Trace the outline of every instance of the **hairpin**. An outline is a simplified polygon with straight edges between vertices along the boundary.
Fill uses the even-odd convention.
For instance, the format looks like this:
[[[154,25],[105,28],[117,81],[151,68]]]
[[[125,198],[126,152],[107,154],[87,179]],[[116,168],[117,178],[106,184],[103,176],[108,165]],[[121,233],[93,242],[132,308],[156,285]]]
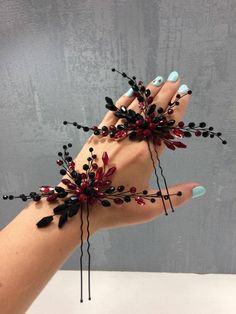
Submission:
[[[167,183],[165,178],[156,147],[164,143],[167,148],[174,151],[177,148],[185,148],[188,146],[180,140],[186,137],[188,138],[194,135],[197,137],[203,137],[218,138],[223,144],[227,144],[226,140],[222,139],[222,132],[214,132],[213,126],[207,127],[205,121],[198,124],[194,122],[190,122],[186,124],[181,120],[176,126],[176,122],[171,116],[174,112],[173,108],[180,105],[180,99],[188,94],[192,94],[191,89],[186,93],[176,95],[175,99],[169,103],[165,111],[162,107],[158,107],[153,101],[150,90],[148,90],[141,80],[137,83],[135,75],[131,78],[125,73],[117,70],[113,68],[112,71],[121,74],[124,78],[128,79],[128,83],[133,90],[133,96],[137,99],[138,103],[139,112],[129,109],[124,106],[117,108],[110,97],[105,97],[106,103],[106,108],[114,113],[115,116],[121,119],[121,123],[117,125],[103,126],[100,128],[96,126],[91,127],[82,125],[76,122],[63,121],[63,125],[72,125],[85,132],[92,131],[96,136],[106,137],[108,136],[112,139],[118,141],[128,138],[132,141],[146,141],[152,162],[158,188],[161,194],[162,201],[166,216],[168,215],[165,204],[160,185],[160,181],[158,176],[154,158],[157,159],[159,168],[163,179],[167,195],[169,195]],[[153,156],[150,145],[152,144],[155,152],[155,156]],[[174,209],[170,197],[169,202],[173,213]]]
[[[86,211],[87,229],[87,242],[88,264],[88,299],[91,300],[90,277],[90,263],[91,259],[90,252],[90,239],[89,220],[90,206],[98,203],[106,208],[114,204],[119,205],[131,202],[133,200],[141,206],[148,202],[154,203],[156,199],[161,197],[160,190],[154,193],[150,193],[146,190],[138,191],[134,185],[128,189],[122,185],[116,187],[112,185],[112,178],[116,170],[115,166],[109,167],[109,157],[106,151],[102,155],[102,166],[97,163],[97,156],[91,146],[89,149],[90,155],[87,159],[87,163],[83,165],[81,173],[78,168],[69,153],[68,148],[72,147],[71,142],[67,145],[63,145],[63,152],[58,152],[59,159],[55,162],[61,167],[60,172],[62,176],[67,175],[68,177],[61,180],[65,188],[58,186],[54,187],[46,185],[40,187],[39,192],[30,192],[29,195],[21,194],[19,196],[7,195],[2,196],[4,200],[10,199],[10,200],[19,198],[23,201],[31,200],[38,202],[44,197],[50,204],[58,200],[62,203],[53,208],[53,215],[46,216],[36,223],[38,228],[44,228],[51,224],[55,215],[59,215],[58,228],[62,228],[68,220],[80,212],[81,226],[80,224],[81,236],[80,252],[81,250],[80,261],[81,297],[80,301],[83,302],[83,264],[82,260],[83,256],[83,211]],[[181,196],[183,192],[179,191],[177,193],[163,196],[165,200],[174,195]]]

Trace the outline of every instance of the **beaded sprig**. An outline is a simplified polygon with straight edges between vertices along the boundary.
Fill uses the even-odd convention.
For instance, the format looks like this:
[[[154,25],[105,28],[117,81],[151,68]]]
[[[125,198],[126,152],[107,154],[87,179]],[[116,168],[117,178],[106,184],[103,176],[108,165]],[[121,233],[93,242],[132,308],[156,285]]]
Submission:
[[[110,97],[105,97],[107,109],[113,112],[115,116],[121,119],[119,124],[107,126],[105,125],[100,128],[96,126],[91,127],[82,125],[76,122],[63,121],[63,125],[72,125],[85,132],[92,131],[96,136],[107,137],[117,141],[127,138],[132,141],[146,141],[152,162],[157,184],[159,190],[161,190],[160,183],[154,159],[156,158],[158,162],[158,166],[161,172],[167,194],[169,195],[167,183],[163,171],[158,154],[157,147],[164,143],[167,148],[171,150],[178,148],[185,148],[188,146],[180,140],[186,137],[189,138],[193,134],[197,137],[203,137],[218,138],[223,144],[227,144],[226,140],[222,139],[222,132],[214,132],[213,126],[207,127],[205,122],[201,122],[197,125],[194,121],[186,124],[182,121],[176,123],[172,116],[174,112],[173,108],[180,105],[180,99],[189,94],[193,93],[189,89],[187,93],[177,94],[174,100],[170,102],[165,110],[153,102],[153,98],[149,89],[144,85],[142,81],[137,82],[135,75],[131,78],[125,73],[117,70],[113,68],[112,71],[121,74],[124,78],[128,79],[128,83],[133,90],[133,96],[137,99],[139,112],[129,109],[124,106],[118,108]],[[168,214],[166,208],[163,195],[161,194],[162,201],[166,216]],[[169,197],[170,208],[174,211],[171,199]],[[152,143],[155,153],[154,157],[151,150]]]
[[[174,194],[162,195],[160,189],[154,193],[150,193],[146,190],[140,191],[134,186],[127,188],[122,185],[115,187],[112,183],[112,178],[116,171],[116,166],[109,167],[109,157],[106,151],[102,155],[102,167],[97,164],[97,156],[91,146],[89,149],[90,155],[87,159],[87,163],[82,166],[83,171],[78,171],[78,167],[70,155],[68,148],[72,147],[71,142],[67,145],[63,145],[63,152],[58,152],[59,159],[55,162],[61,167],[60,174],[63,176],[67,175],[68,178],[62,178],[61,183],[66,187],[57,186],[55,187],[47,185],[40,187],[39,192],[31,192],[27,195],[21,194],[17,196],[9,195],[3,195],[4,200],[11,199],[9,200],[20,198],[23,202],[31,199],[37,203],[44,197],[50,204],[60,200],[60,204],[53,208],[53,215],[46,216],[36,223],[38,228],[44,228],[51,224],[55,215],[59,215],[58,228],[62,228],[68,220],[80,212],[81,226],[80,224],[81,238],[80,252],[81,250],[80,261],[81,287],[81,297],[80,301],[83,302],[83,280],[82,276],[83,264],[82,260],[83,256],[83,211],[86,210],[87,230],[87,242],[88,264],[88,299],[91,300],[90,277],[90,263],[91,259],[90,252],[90,239],[89,221],[90,205],[100,204],[105,207],[109,207],[113,204],[120,205],[131,202],[133,200],[140,206],[144,205],[148,202],[154,203],[156,199],[162,197],[166,200],[175,195],[182,196],[181,190]]]

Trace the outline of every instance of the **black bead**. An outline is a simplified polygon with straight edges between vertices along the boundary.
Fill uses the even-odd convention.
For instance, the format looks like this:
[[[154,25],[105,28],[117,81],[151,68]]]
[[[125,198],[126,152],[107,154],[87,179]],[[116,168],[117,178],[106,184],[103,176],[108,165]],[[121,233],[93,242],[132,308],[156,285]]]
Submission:
[[[36,195],[38,194],[35,192],[30,192],[29,196],[32,198]]]
[[[156,105],[155,104],[151,104],[153,105],[149,106],[149,108],[147,112],[148,115],[150,115],[155,111],[156,107]]]
[[[7,195],[3,195],[3,199],[6,200],[8,199],[8,196]]]
[[[77,126],[77,122],[73,122],[73,126]]]
[[[89,168],[90,167],[86,164],[83,165],[83,170],[87,171]]]
[[[160,108],[158,108],[157,112],[160,114],[164,112],[164,110],[161,106]]]
[[[77,125],[77,129],[81,129],[82,126],[81,125]]]
[[[13,195],[9,195],[9,200],[15,199],[14,198],[14,196]]]
[[[210,132],[206,131],[202,133],[203,138],[204,137],[208,137],[209,133]]]
[[[206,123],[204,122],[202,122],[198,125],[202,128],[206,127]]]
[[[151,202],[154,203],[156,201],[155,198],[151,198]]]
[[[68,147],[72,147],[72,144],[70,143],[68,143]]]
[[[115,191],[115,187],[114,186],[110,186],[109,188],[105,190],[105,193],[110,194],[114,192]]]
[[[138,101],[140,102],[144,102],[144,100],[143,96],[138,96]]]
[[[224,144],[227,144],[227,142],[228,141],[224,140],[223,139],[222,144],[226,145]]]
[[[92,156],[93,159],[96,159],[97,157],[96,153],[95,155],[94,153]]]
[[[191,122],[187,125],[191,128],[194,128],[195,127],[195,123],[194,122]]]
[[[68,218],[68,215],[66,211],[65,213],[63,213],[60,217],[58,225],[59,229],[60,227],[61,229],[66,222]]]
[[[145,92],[145,96],[148,97],[149,97],[151,93],[149,89],[148,88]]]
[[[191,137],[192,135],[190,132],[186,131],[184,131],[184,136],[187,137]]]
[[[95,130],[94,133],[94,135],[99,135],[100,133],[100,131],[99,130]]]
[[[221,132],[217,132],[217,136],[221,136],[223,134]]]
[[[90,172],[88,175],[90,179],[94,179],[95,175],[95,173],[94,172]]]
[[[125,202],[130,202],[131,200],[130,196],[125,196],[124,199]]]
[[[90,147],[89,150],[91,152],[93,152],[93,147]]]
[[[80,207],[79,204],[74,204],[76,205],[72,205],[69,209],[68,212],[68,216],[71,217],[77,214],[78,211]]]
[[[209,127],[209,131],[213,131],[214,128],[213,127]]]
[[[111,206],[111,203],[107,200],[102,200],[101,202],[102,206],[107,207]]]
[[[67,146],[65,145],[63,145],[63,149],[66,150],[67,148]]]
[[[90,131],[89,130],[89,127],[83,127],[83,131],[86,132]]]
[[[102,130],[105,131],[109,130],[108,129],[107,126],[102,126]]]
[[[61,169],[60,172],[61,175],[65,175],[66,174],[66,170],[65,169]]]
[[[123,185],[121,185],[117,187],[117,191],[119,192],[123,192],[125,188]]]
[[[33,198],[33,200],[37,202],[38,201],[42,198],[41,197],[39,194],[36,194]]]
[[[56,192],[64,192],[65,190],[65,189],[59,186],[56,186],[55,189]]]
[[[68,192],[64,191],[60,192],[57,193],[58,198],[65,198],[68,194]]]
[[[180,191],[178,191],[177,194],[177,196],[182,196],[182,192]]]
[[[90,157],[88,157],[87,160],[89,162],[93,159]]]
[[[66,125],[69,123],[67,121],[63,121],[63,124]]]
[[[142,194],[143,193],[145,195],[149,194],[148,193],[148,191],[147,190],[143,190]]]
[[[71,156],[69,156],[65,159],[69,162],[71,162],[73,160]]]
[[[63,156],[62,152],[58,152],[58,156],[61,156],[59,157]]]

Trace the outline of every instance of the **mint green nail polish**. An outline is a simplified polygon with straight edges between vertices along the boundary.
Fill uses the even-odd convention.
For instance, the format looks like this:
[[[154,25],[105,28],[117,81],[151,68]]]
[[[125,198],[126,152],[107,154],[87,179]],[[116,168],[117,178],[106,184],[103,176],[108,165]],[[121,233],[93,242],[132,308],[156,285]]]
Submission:
[[[172,82],[176,82],[178,80],[178,76],[179,78],[178,72],[174,71],[170,73],[169,76],[167,80]]]
[[[178,92],[181,93],[187,93],[189,89],[187,85],[185,84],[183,84],[179,87]]]
[[[133,90],[131,87],[125,94],[126,96],[131,97],[133,96]]]
[[[159,76],[157,76],[152,82],[152,84],[156,86],[160,86],[164,81],[163,77]]]
[[[192,198],[196,198],[201,196],[205,194],[206,192],[206,188],[202,186],[198,186],[192,189]]]

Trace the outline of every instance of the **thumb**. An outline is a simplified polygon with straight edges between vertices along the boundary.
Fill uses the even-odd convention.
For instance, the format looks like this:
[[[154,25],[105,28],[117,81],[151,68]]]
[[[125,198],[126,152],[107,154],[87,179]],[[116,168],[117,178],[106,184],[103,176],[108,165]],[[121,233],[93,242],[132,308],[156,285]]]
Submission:
[[[160,198],[162,197],[157,198],[155,203],[150,203],[148,207],[148,211],[153,218],[154,218],[159,215],[164,213],[165,215],[165,210],[163,202],[165,203],[165,205],[167,212],[168,212],[172,211],[171,207],[171,203],[172,203],[172,207],[174,208],[182,205],[193,198],[196,198],[201,196],[205,194],[206,193],[206,189],[200,184],[196,182],[187,182],[189,183],[184,183],[175,185],[167,188],[170,196],[170,200],[168,199]],[[155,193],[156,189],[153,188],[149,188],[149,193]],[[168,194],[167,193],[166,189],[161,189],[163,196]],[[182,193],[180,196],[176,195],[179,191]]]

